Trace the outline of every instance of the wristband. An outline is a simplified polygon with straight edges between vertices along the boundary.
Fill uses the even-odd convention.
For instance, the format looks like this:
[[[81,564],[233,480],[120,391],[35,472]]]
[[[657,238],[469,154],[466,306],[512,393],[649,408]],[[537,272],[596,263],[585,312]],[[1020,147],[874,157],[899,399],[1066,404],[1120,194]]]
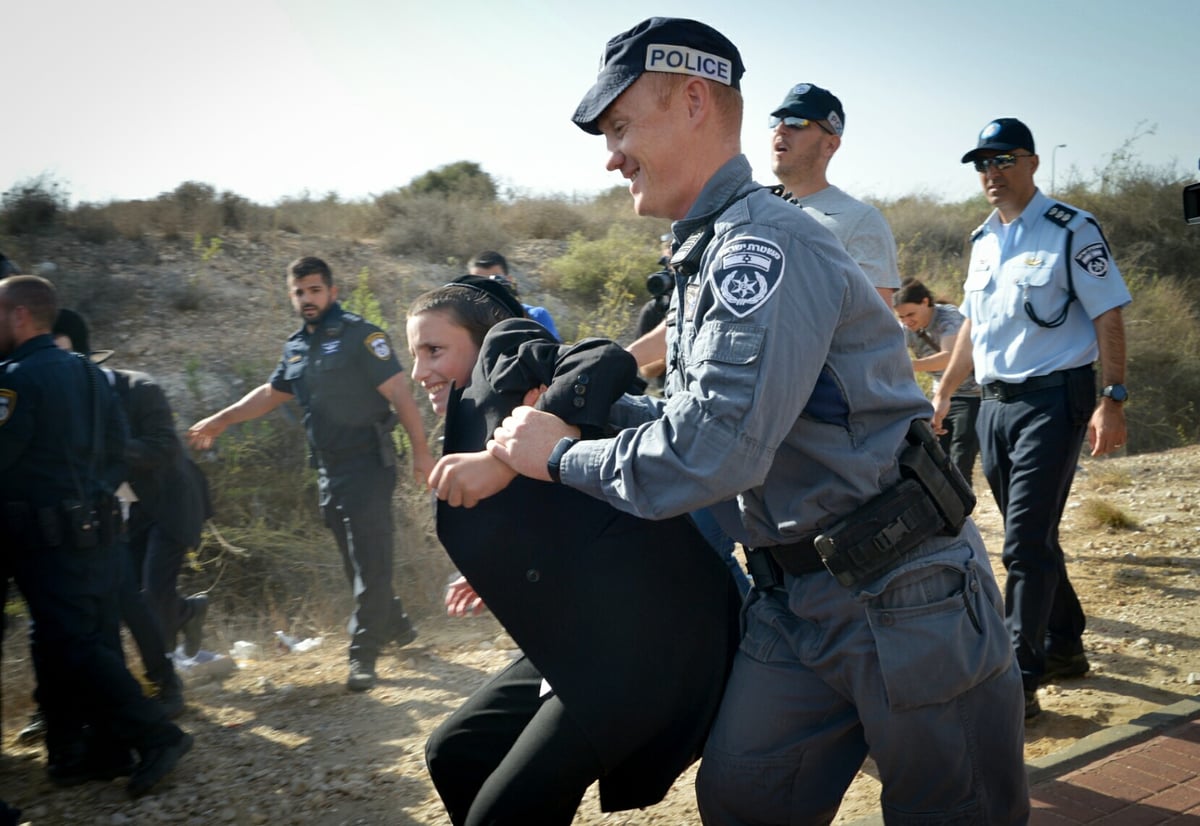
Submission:
[[[548,473],[552,481],[557,484],[562,484],[560,464],[567,451],[577,443],[579,439],[571,437],[562,437],[555,446],[548,459],[546,465]]]

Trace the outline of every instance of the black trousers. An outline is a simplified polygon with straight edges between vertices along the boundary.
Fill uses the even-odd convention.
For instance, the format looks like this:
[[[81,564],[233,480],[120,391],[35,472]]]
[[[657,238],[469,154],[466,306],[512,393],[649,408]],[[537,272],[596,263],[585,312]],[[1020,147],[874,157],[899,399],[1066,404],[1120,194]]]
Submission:
[[[943,427],[947,432],[938,438],[941,446],[961,473],[968,484],[972,483],[974,465],[979,452],[979,438],[976,425],[981,402],[980,397],[952,396],[949,410],[943,422]]]
[[[174,666],[168,655],[168,649],[160,622],[147,603],[143,592],[139,586],[139,579],[129,549],[123,545],[118,548],[122,573],[118,594],[120,619],[128,628],[141,657],[146,676],[151,681],[161,686],[173,681]]]
[[[163,638],[163,643],[168,651],[174,649],[179,630],[193,615],[196,608],[176,591],[177,579],[188,549],[186,545],[174,539],[147,515],[136,501],[131,507],[129,523],[129,544],[134,570],[134,581],[143,594],[146,605],[152,611]]]
[[[1007,401],[984,399],[978,421],[983,470],[1004,521],[1003,563],[1007,572],[1005,595],[1006,621],[1026,689],[1036,689],[1044,672],[1046,650],[1065,655],[1082,650],[1081,638],[1087,619],[1068,576],[1059,536],[1059,524],[1065,507],[1095,399],[1092,372],[1084,371],[1070,384],[1030,392]]]
[[[37,547],[18,550],[13,559],[13,576],[32,614],[31,650],[37,681],[35,697],[47,723],[46,744],[51,765],[80,757],[85,727],[102,741],[127,748],[145,749],[176,742],[183,734],[166,716],[160,704],[146,697],[126,667],[119,639],[119,591],[124,568],[116,543],[85,550]]]
[[[320,503],[325,521],[335,537],[342,560],[345,574],[353,592],[355,607],[348,628],[351,639],[349,658],[373,665],[381,648],[394,637],[404,615],[402,607],[394,598],[392,586],[394,531],[392,497],[396,483],[395,467],[383,467],[376,454],[357,459],[320,468],[318,478]]]
[[[433,781],[454,826],[466,826],[535,824],[539,826],[570,825],[587,788],[601,775],[601,764],[583,732],[572,720],[556,695],[541,696],[542,674],[523,656],[489,681],[433,732],[426,746],[426,760]]]

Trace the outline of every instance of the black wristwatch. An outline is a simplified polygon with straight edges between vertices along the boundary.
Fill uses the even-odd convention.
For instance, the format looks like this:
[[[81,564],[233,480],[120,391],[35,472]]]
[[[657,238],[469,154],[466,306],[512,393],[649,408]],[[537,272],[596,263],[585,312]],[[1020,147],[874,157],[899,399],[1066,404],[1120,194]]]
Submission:
[[[547,470],[552,481],[557,484],[561,484],[561,462],[566,452],[580,440],[572,437],[563,437],[555,446],[547,461]]]
[[[1128,392],[1126,388],[1123,384],[1112,384],[1104,387],[1101,392],[1101,396],[1106,397],[1117,403],[1124,403],[1128,398]]]

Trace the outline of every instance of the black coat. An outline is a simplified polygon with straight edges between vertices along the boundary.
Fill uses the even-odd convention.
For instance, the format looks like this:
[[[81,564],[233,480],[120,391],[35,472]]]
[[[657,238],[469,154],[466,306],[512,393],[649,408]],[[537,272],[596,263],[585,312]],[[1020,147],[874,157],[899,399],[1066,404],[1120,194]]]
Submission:
[[[208,486],[204,475],[187,454],[176,431],[173,412],[165,393],[147,374],[124,370],[110,370],[106,368],[128,419],[130,435],[125,454],[129,484],[138,498],[134,522],[152,521],[174,541],[185,547],[195,547],[199,542],[204,521],[211,515]]]
[[[518,477],[507,489],[467,510],[438,503],[438,534],[452,559],[530,660],[546,678],[574,720],[586,731],[604,768],[599,785],[604,810],[640,808],[660,801],[676,777],[699,755],[719,702],[737,639],[737,593],[727,568],[686,517],[648,522],[565,486]],[[557,345],[538,324],[519,318],[498,324],[487,335],[469,387],[452,393],[445,428],[445,453],[476,451],[531,386],[550,386],[537,404],[594,436],[604,427],[610,406],[637,375],[632,357],[614,343],[591,339],[570,347]]]

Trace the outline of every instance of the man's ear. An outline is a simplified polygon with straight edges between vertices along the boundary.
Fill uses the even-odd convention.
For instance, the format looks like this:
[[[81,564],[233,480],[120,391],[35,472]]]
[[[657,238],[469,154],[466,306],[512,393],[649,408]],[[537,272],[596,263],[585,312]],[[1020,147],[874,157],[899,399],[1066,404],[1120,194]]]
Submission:
[[[709,114],[712,106],[712,96],[708,81],[692,75],[684,85],[682,92],[687,108],[687,113],[690,120],[696,120],[701,119]]]

